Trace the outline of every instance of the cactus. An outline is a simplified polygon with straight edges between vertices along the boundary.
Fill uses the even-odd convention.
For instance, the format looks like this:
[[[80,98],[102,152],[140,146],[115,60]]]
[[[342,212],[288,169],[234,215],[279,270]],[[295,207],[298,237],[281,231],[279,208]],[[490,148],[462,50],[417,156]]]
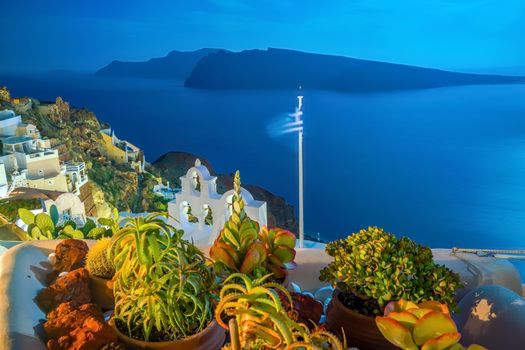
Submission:
[[[120,223],[118,210],[114,207],[113,214],[113,218],[99,218],[98,222],[101,226],[97,227],[95,223],[91,226],[89,230],[85,231],[84,232],[86,236],[92,239],[100,239],[104,237],[111,237],[118,231],[120,227]]]
[[[27,232],[30,238],[37,240],[53,239],[55,236],[56,228],[52,218],[48,215],[44,213],[40,213],[35,215],[30,211],[24,208],[19,208],[18,213],[20,218],[24,223],[28,225]]]
[[[86,259],[86,267],[90,274],[100,278],[111,279],[115,273],[115,268],[112,262],[108,258],[108,251],[110,247],[112,242],[111,238],[103,238],[94,245],[88,252]]]
[[[75,222],[71,221],[67,221],[60,226],[57,225],[59,217],[58,211],[55,205],[51,205],[49,213],[40,213],[35,215],[30,211],[24,208],[18,208],[18,215],[23,222],[28,225],[27,232],[30,239],[35,240],[66,239],[70,238],[83,239],[87,235],[83,231],[76,228]],[[91,220],[88,220],[85,226],[86,230],[96,225]]]
[[[448,306],[435,301],[429,301],[423,302],[417,305],[409,301],[401,300],[397,301],[393,301],[386,305],[384,312],[384,316],[377,316],[375,320],[377,327],[386,339],[393,344],[405,350],[438,350],[447,349],[462,350],[466,349],[459,342],[461,335],[457,330],[455,323],[450,316]],[[486,349],[479,345],[470,345],[467,350],[481,350]]]

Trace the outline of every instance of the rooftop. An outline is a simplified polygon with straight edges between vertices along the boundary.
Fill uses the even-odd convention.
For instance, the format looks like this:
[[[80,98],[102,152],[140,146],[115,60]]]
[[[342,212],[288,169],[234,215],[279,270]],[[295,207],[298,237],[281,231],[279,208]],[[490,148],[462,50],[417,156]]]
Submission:
[[[10,136],[12,137],[8,137],[2,141],[4,142],[2,143],[12,145],[23,143],[34,140],[32,137],[26,136]]]
[[[17,117],[16,113],[12,110],[3,110],[1,111],[0,112],[0,121],[9,119]]]
[[[14,189],[10,196],[19,199],[41,199],[46,200],[50,199],[54,201],[61,195],[67,192],[47,190],[38,189],[26,187],[21,187]]]

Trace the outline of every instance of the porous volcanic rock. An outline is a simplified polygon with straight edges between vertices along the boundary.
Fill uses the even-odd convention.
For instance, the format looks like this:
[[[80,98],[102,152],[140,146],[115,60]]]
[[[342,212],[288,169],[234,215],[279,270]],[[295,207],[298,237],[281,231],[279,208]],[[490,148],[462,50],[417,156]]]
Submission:
[[[49,350],[98,350],[107,344],[118,341],[114,329],[106,323],[99,306],[95,304],[86,304],[76,307],[71,301],[60,305],[54,310],[47,315],[47,322],[44,323],[44,328],[49,339],[47,344]]]
[[[58,279],[48,287],[42,290],[36,298],[37,303],[46,313],[63,303],[72,302],[72,305],[77,306],[91,302],[91,295],[89,287],[89,272],[84,268],[79,268]]]
[[[54,270],[58,272],[68,272],[79,268],[84,266],[86,256],[89,249],[85,241],[73,239],[66,239],[58,244],[55,249],[55,255]]]

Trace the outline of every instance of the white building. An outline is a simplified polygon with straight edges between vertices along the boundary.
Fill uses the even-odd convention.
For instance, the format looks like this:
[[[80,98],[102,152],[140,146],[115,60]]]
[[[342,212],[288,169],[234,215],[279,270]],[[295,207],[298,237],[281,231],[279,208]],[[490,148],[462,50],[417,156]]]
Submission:
[[[45,190],[67,192],[71,192],[79,195],[81,187],[88,182],[84,162],[60,164],[59,151],[51,148],[50,140],[40,138],[40,133],[35,125],[22,123],[21,118],[12,111],[8,110],[0,112],[0,138],[3,144],[2,152],[0,156],[0,163],[3,163],[5,173],[10,174],[13,181],[13,188],[24,186]],[[0,187],[0,196],[4,193]],[[6,192],[8,196],[10,190]]]
[[[12,193],[13,196],[20,199],[39,199],[42,204],[42,208],[34,211],[35,214],[39,212],[49,212],[52,205],[56,206],[59,213],[59,222],[63,222],[67,220],[73,220],[80,226],[84,224],[86,220],[85,206],[78,196],[72,193],[66,192],[44,190],[24,187],[15,189]],[[19,219],[16,224],[21,228],[25,229],[24,223]]]
[[[9,188],[6,173],[5,169],[5,165],[2,163],[0,163],[0,198],[5,198],[7,195]]]
[[[10,110],[2,110],[0,113],[0,137],[13,136],[17,134],[18,125],[23,123],[20,115],[16,115],[14,111]]]
[[[175,194],[181,191],[177,187],[176,189],[172,188],[169,187],[169,181],[167,185],[160,183],[156,185],[154,185],[152,192],[157,195],[162,197],[167,200],[171,200],[175,199]]]
[[[191,239],[197,243],[213,243],[222,228],[231,215],[231,208],[234,191],[230,190],[222,195],[217,193],[216,184],[217,177],[210,175],[208,169],[197,159],[194,167],[190,168],[185,176],[181,177],[181,191],[175,194],[175,200],[168,202],[168,212],[170,216],[168,223],[185,231],[184,239]],[[241,192],[245,205],[244,209],[247,215],[261,225],[267,225],[267,206],[265,202],[255,200],[246,189],[242,188]]]

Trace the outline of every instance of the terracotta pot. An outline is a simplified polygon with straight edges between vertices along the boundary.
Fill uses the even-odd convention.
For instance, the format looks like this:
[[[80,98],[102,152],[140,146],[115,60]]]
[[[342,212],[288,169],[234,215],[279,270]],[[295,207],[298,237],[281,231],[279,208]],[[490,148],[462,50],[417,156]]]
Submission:
[[[118,339],[124,343],[130,350],[183,350],[219,350],[224,344],[226,335],[226,331],[214,320],[203,330],[196,334],[181,340],[160,342],[147,342],[131,338],[121,333],[114,323],[114,319],[112,317],[109,322],[109,323],[113,328],[116,331]]]
[[[100,306],[104,310],[109,310],[114,308],[114,300],[113,287],[114,283],[112,280],[101,278],[91,275],[90,276],[89,281],[89,285],[92,297],[92,301]]]
[[[348,345],[353,347],[357,347],[362,350],[398,349],[383,337],[376,325],[374,317],[366,316],[349,309],[339,301],[338,295],[340,291],[336,289],[333,294],[331,301],[327,308],[327,328],[336,334],[342,339],[342,334],[341,329],[343,329]]]

